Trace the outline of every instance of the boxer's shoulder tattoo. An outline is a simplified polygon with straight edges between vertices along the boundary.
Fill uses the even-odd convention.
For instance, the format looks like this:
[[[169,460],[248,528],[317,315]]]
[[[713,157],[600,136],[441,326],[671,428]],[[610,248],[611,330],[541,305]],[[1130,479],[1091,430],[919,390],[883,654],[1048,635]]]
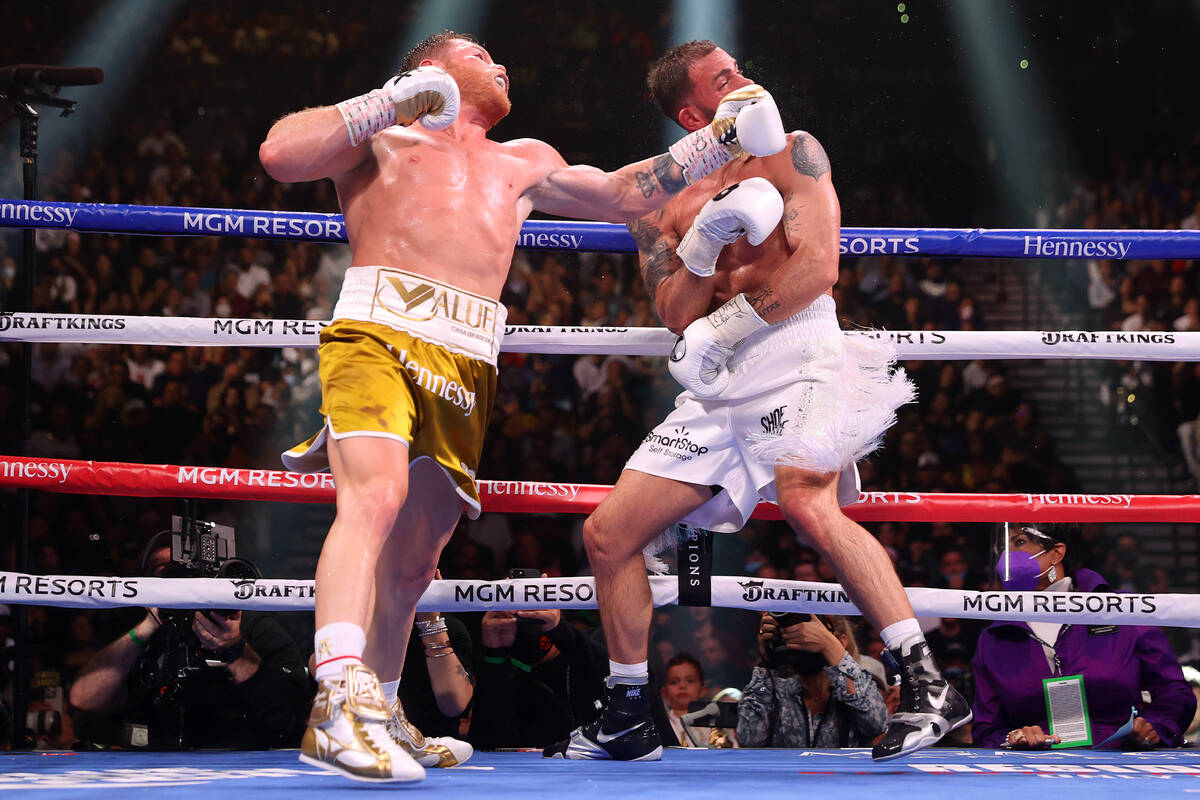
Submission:
[[[752,294],[746,296],[747,301],[760,317],[763,317],[767,314],[779,308],[781,304],[778,300],[773,300],[774,293],[769,287],[765,287]]]
[[[801,132],[793,142],[790,153],[793,166],[799,174],[811,176],[814,180],[819,180],[821,176],[829,172],[830,168],[828,157],[820,143],[814,137],[807,133]]]
[[[664,153],[655,158],[652,164],[653,173],[662,189],[669,194],[675,194],[685,188],[687,184],[683,173],[683,169],[670,154]]]
[[[654,245],[663,235],[659,225],[664,215],[663,209],[659,209],[649,214],[626,224],[640,251],[645,252],[652,250]]]

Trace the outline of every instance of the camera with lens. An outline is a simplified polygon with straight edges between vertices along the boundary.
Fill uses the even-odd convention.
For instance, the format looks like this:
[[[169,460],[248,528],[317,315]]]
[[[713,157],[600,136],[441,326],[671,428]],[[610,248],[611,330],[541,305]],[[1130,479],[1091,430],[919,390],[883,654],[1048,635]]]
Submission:
[[[766,644],[765,648],[768,660],[773,666],[793,665],[807,661],[807,653],[788,648],[783,638],[783,629],[789,627],[812,620],[812,616],[807,613],[771,611],[767,613],[775,620],[777,627],[775,638]]]
[[[233,528],[211,522],[173,516],[171,532],[171,560],[160,573],[161,577],[256,579],[262,575],[255,566],[248,561],[236,557],[235,533]],[[173,609],[164,611],[165,616],[184,616],[190,621],[193,611]],[[224,615],[233,614],[232,610],[219,610]],[[159,536],[169,533],[164,530]]]
[[[538,664],[549,652],[551,645],[549,638],[544,635],[542,620],[522,617],[516,619],[516,632],[512,651],[515,659],[530,665]],[[509,570],[508,577],[512,579],[535,579],[541,577],[541,570],[532,568],[514,568]]]
[[[161,546],[161,537],[170,536],[171,560],[156,574],[161,578],[209,578],[258,579],[262,575],[253,564],[236,556],[235,532],[232,527],[188,517],[172,516],[172,529],[158,533],[146,548],[146,556]],[[195,609],[159,609],[161,627],[155,639],[155,647],[150,649],[143,660],[142,685],[159,690],[155,703],[172,703],[188,673],[213,665],[211,654],[206,653],[192,628]],[[214,613],[227,617],[235,614],[235,610],[218,609],[200,612],[210,617]]]

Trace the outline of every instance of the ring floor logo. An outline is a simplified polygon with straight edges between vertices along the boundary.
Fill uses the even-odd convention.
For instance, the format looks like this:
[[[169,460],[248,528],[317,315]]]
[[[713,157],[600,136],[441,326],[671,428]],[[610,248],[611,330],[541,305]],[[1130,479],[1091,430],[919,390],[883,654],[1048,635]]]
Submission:
[[[159,788],[206,785],[219,781],[242,780],[276,780],[329,775],[323,771],[295,768],[278,768],[212,769],[180,767],[124,768],[89,770],[72,770],[51,773],[35,772],[11,772],[0,776],[0,790],[120,789],[143,787]]]

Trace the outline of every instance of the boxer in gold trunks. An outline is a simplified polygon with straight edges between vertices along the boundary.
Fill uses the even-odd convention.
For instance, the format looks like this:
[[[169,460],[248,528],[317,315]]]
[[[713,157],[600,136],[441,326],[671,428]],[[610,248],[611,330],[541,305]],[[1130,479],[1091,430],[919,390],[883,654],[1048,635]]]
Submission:
[[[278,120],[259,149],[268,174],[283,183],[333,178],[346,223],[353,258],[330,325],[321,334],[319,351],[325,425],[314,438],[284,455],[290,469],[332,469],[337,489],[337,513],[319,558],[316,577],[316,676],[319,687],[301,749],[301,759],[363,781],[412,781],[424,777],[423,765],[452,765],[469,755],[469,746],[452,739],[429,743],[407,722],[394,699],[417,601],[433,577],[438,558],[464,508],[472,518],[480,512],[474,474],[496,385],[496,366],[505,313],[499,301],[521,225],[532,211],[625,223],[659,208],[683,188],[743,152],[776,153],[786,145],[777,109],[760,86],[743,87],[725,97],[713,123],[682,138],[667,153],[609,172],[586,166],[569,166],[551,146],[537,140],[492,141],[487,132],[510,111],[508,73],[473,38],[448,31],[429,38],[409,54],[400,73],[382,88],[333,106],[303,110]],[[433,638],[439,633],[436,620],[421,631]]]

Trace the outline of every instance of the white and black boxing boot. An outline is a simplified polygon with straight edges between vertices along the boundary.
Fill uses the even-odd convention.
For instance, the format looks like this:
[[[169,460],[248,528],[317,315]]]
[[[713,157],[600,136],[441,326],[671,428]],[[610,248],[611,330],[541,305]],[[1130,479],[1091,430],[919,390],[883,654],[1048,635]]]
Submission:
[[[658,732],[651,716],[648,680],[610,677],[607,681],[605,702],[600,715],[595,721],[574,730],[568,738],[544,749],[543,757],[585,760],[653,761],[661,759],[662,747]]]
[[[884,733],[874,746],[872,756],[874,760],[883,761],[901,757],[933,744],[950,732],[970,722],[972,718],[970,706],[965,699],[941,674],[923,637],[915,636],[903,642],[898,648],[885,651],[885,659],[901,677],[901,696],[898,711],[889,717]]]

